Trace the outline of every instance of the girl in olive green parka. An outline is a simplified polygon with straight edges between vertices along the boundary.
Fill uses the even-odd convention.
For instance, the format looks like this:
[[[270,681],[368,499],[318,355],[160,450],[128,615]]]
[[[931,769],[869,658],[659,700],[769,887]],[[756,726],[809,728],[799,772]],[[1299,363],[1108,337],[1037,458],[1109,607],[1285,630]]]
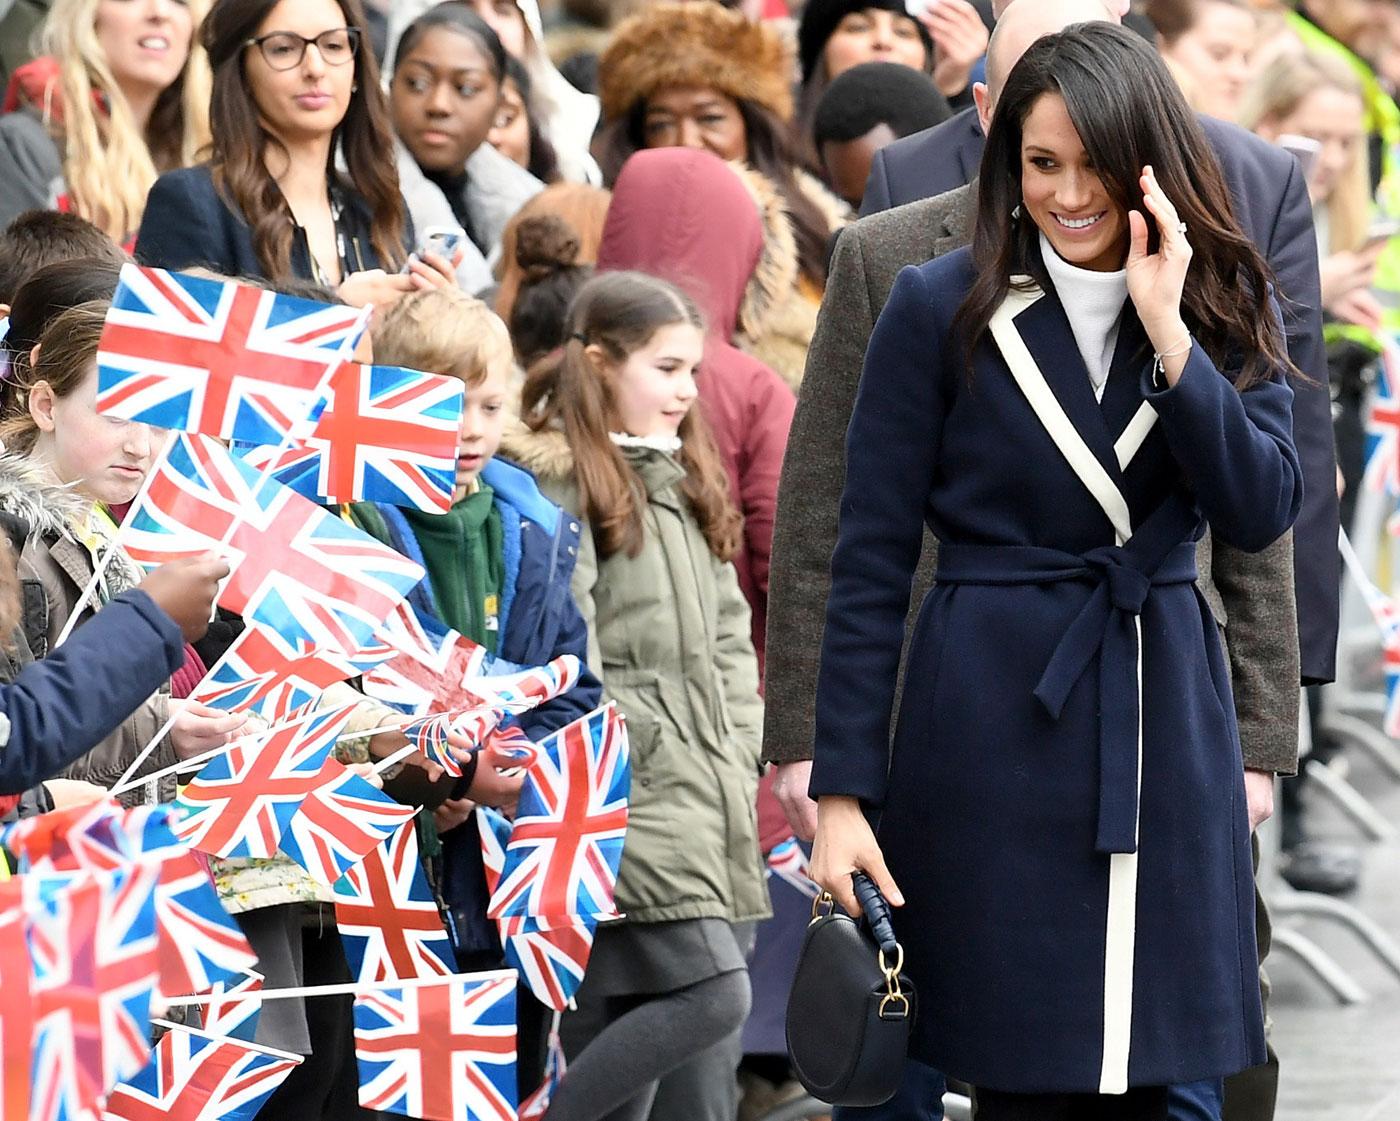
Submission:
[[[745,959],[730,924],[766,917],[769,904],[754,822],[762,710],[747,610],[731,561],[742,534],[718,451],[696,407],[695,373],[703,352],[703,324],[692,303],[672,286],[637,273],[609,273],[590,281],[575,298],[563,353],[530,373],[522,401],[529,430],[508,435],[501,451],[534,471],[544,491],[585,523],[572,588],[590,630],[590,665],[627,718],[632,770],[630,817],[617,887],[617,905],[626,920],[600,926],[579,1000],[581,1031],[566,1020],[566,1049],[577,1050],[548,1113],[549,1121],[584,1121],[604,1117],[645,1118],[659,1078],[742,1026],[750,1001]]]

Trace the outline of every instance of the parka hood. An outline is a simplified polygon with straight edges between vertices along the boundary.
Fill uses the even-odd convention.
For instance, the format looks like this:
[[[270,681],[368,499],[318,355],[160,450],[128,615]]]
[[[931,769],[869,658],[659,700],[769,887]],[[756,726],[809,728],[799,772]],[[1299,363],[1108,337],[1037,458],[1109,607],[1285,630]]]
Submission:
[[[625,163],[614,188],[598,256],[598,271],[637,270],[671,281],[691,296],[705,314],[711,334],[729,343],[737,333],[760,334],[766,315],[790,291],[798,273],[795,240],[781,195],[765,177],[743,165],[727,164],[708,151],[683,148],[640,150]]]
[[[34,463],[26,457],[0,451],[0,512],[25,522],[30,533],[50,537],[71,532],[70,525],[86,516],[92,503],[72,489],[48,482]]]

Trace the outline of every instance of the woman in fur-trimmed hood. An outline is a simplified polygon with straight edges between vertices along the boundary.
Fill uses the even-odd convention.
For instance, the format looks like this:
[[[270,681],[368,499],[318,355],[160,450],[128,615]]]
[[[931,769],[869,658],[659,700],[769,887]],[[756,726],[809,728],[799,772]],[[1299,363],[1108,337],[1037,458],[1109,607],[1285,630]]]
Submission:
[[[796,140],[791,133],[793,57],[776,31],[709,0],[693,3],[659,3],[626,20],[618,28],[599,65],[603,126],[597,145],[606,182],[612,185],[630,155],[645,148],[684,147],[707,149],[723,159],[743,162],[763,176],[779,197],[791,227],[798,265],[795,297],[809,306],[794,309],[789,329],[794,346],[760,355],[792,384],[799,380],[826,276],[826,249],[831,234],[849,219],[848,207],[800,167]]]

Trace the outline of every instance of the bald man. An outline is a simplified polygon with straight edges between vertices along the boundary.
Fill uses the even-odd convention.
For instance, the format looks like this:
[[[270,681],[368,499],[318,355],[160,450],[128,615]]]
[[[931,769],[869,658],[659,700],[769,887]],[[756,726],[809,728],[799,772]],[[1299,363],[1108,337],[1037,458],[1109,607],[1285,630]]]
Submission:
[[[983,132],[979,124],[969,174],[957,178],[956,189],[860,220],[843,232],[836,246],[822,310],[809,354],[780,484],[770,577],[764,754],[779,766],[774,789],[798,834],[810,838],[816,810],[806,793],[813,739],[814,687],[845,468],[844,437],[871,331],[898,271],[969,243],[976,205],[969,183],[980,160]],[[1203,594],[1225,630],[1253,819],[1257,822],[1272,810],[1272,774],[1295,772],[1297,761],[1297,709],[1300,668],[1291,537],[1254,556],[1205,540],[1198,558]],[[1293,158],[1233,126],[1203,118],[1202,122],[1222,164],[1241,224],[1268,258],[1286,295],[1295,301],[1289,323],[1290,354],[1299,366],[1324,386],[1327,374],[1321,353],[1317,261],[1305,184]],[[1072,23],[1106,17],[1102,0],[1018,0],[998,24],[989,53],[989,88],[976,90],[977,114],[989,122],[1004,79],[1029,44]],[[942,1076],[911,1062],[905,1087],[890,1105],[873,1111],[842,1110],[840,1117],[919,1121],[942,1116],[928,1101]],[[1225,1116],[1261,1121],[1272,1116],[1276,1067],[1258,1072],[1256,1086],[1232,1095]],[[1324,407],[1308,428],[1294,413],[1300,451],[1310,434],[1329,466],[1324,494],[1331,494],[1331,427],[1325,391],[1312,393]],[[1179,1092],[1173,1102],[1172,1121],[1211,1121],[1220,1117],[1219,1101],[1194,1104]],[[932,581],[937,544],[928,536],[910,602],[918,604]],[[1335,606],[1336,505],[1331,506],[1331,584]],[[926,139],[954,126],[956,118],[925,134]],[[1267,921],[1260,921],[1261,940],[1267,941]]]

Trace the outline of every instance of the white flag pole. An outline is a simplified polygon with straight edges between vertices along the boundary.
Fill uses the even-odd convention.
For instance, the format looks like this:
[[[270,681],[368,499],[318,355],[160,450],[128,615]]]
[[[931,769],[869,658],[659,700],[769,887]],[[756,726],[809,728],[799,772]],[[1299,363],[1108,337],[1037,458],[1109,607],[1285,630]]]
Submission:
[[[145,476],[135,498],[130,505],[116,536],[104,553],[88,583],[81,592],[53,646],[56,650],[69,637],[84,607],[97,590],[113,557],[117,553],[122,532],[131,516],[139,507],[159,469],[167,459],[172,440],[167,436],[152,466]]]
[[[374,982],[350,982],[325,985],[256,990],[238,996],[239,1001],[289,999],[333,995],[354,995],[391,989],[417,988],[457,980],[484,983],[507,979],[518,981],[518,972],[512,968],[474,973],[440,975],[397,980],[392,979]],[[203,1004],[225,998],[227,994],[204,994],[167,998],[163,1002],[168,1006]]]

